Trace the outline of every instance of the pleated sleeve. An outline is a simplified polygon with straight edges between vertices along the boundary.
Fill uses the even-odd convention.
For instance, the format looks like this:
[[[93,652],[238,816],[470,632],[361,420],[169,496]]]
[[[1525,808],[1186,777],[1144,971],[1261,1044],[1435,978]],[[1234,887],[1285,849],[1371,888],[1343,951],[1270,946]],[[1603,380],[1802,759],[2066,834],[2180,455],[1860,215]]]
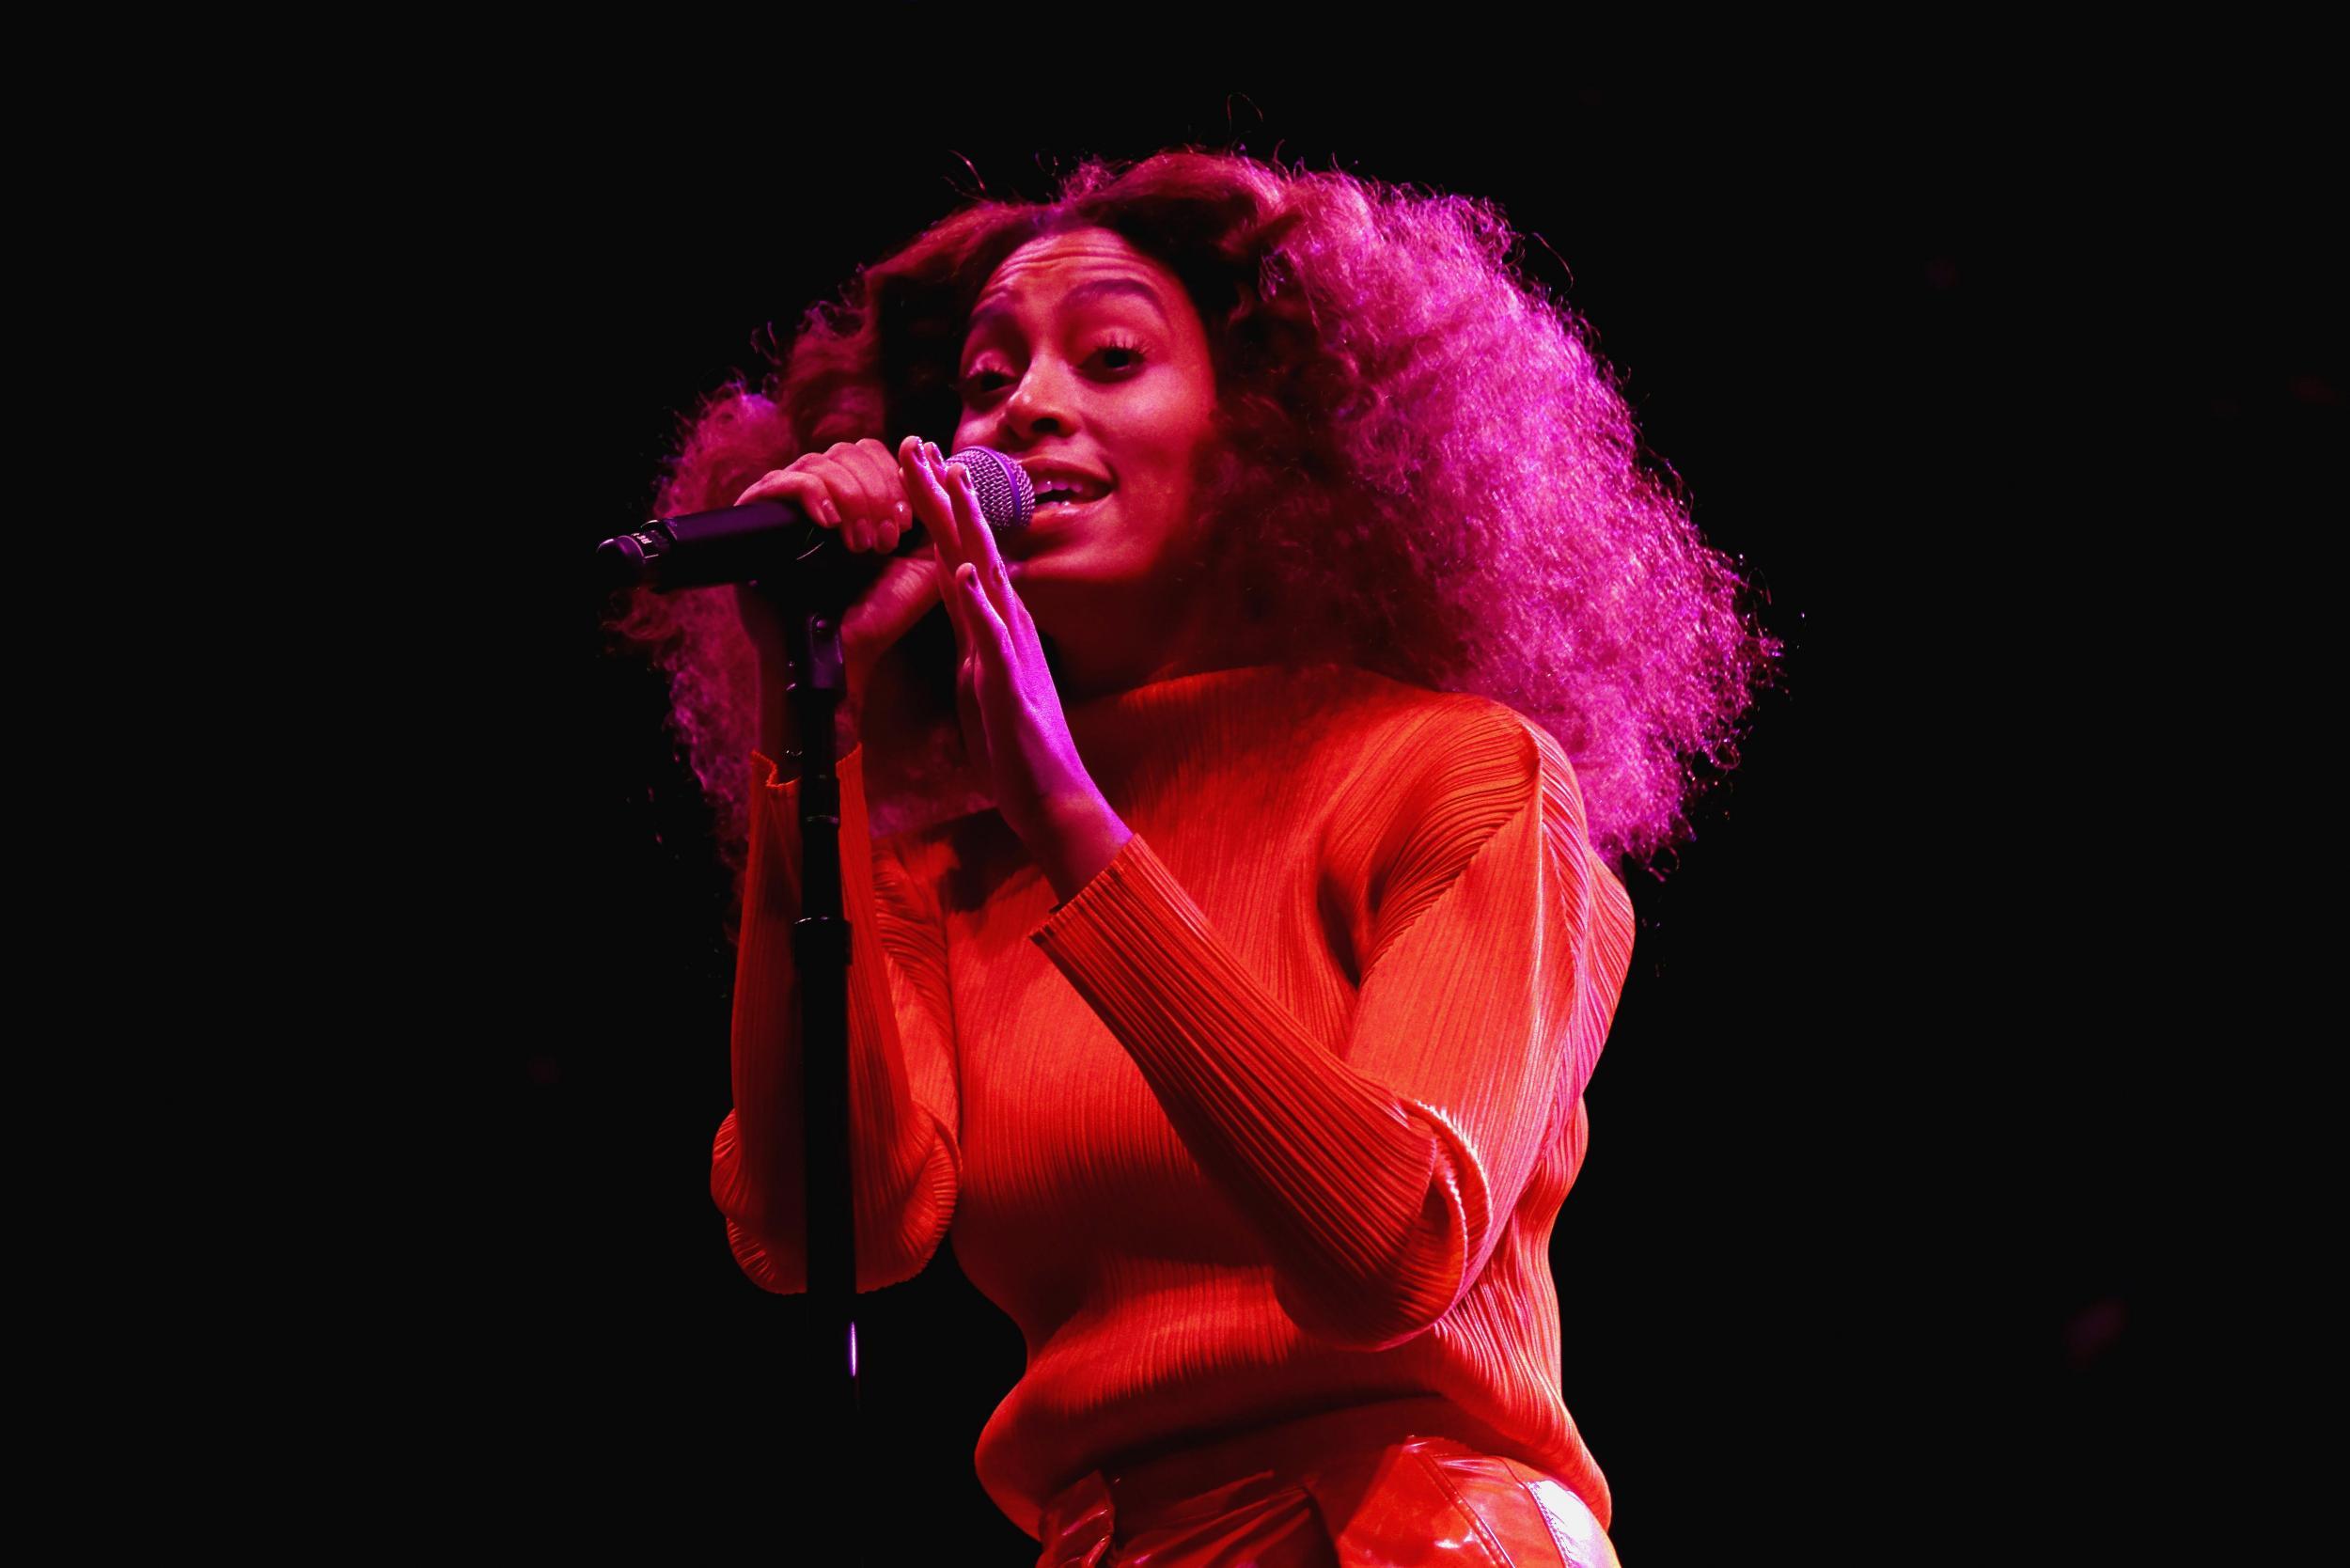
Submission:
[[[1588,847],[1573,768],[1549,735],[1496,703],[1465,708],[1397,771],[1393,814],[1354,921],[1368,935],[1355,1007],[1344,1039],[1316,1039],[1241,960],[1140,834],[1031,934],[1137,1063],[1189,1151],[1260,1228],[1275,1262],[1277,1299],[1306,1332],[1352,1348],[1386,1349],[1428,1329],[1462,1297],[1483,1268],[1547,1139],[1566,1139],[1628,966],[1633,929],[1629,898]]]
[[[959,1185],[959,1101],[942,922],[932,888],[910,874],[891,844],[870,842],[860,745],[838,760],[843,908],[853,926],[849,994],[850,1103],[857,1289],[871,1290],[910,1278],[927,1263],[950,1225]],[[776,781],[774,762],[755,753],[749,854],[731,1020],[732,1109],[716,1131],[711,1187],[740,1266],[759,1286],[780,1294],[806,1291],[806,1217],[799,984],[791,935],[800,911],[799,780]]]

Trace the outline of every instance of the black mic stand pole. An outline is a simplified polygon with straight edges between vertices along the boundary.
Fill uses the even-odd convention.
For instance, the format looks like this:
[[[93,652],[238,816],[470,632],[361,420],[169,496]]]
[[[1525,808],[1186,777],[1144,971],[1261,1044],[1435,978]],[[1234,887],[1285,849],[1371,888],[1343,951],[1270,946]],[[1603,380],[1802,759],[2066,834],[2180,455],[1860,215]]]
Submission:
[[[793,931],[793,951],[801,993],[805,1127],[806,1255],[807,1290],[816,1335],[809,1368],[818,1420],[801,1435],[817,1450],[840,1438],[830,1459],[850,1464],[862,1445],[854,1335],[855,1261],[849,1118],[848,973],[852,931],[842,910],[839,789],[837,772],[836,714],[848,695],[838,604],[804,595],[784,615],[791,678],[789,694],[797,727],[800,770],[801,913]],[[808,578],[791,572],[786,579],[797,588]]]
[[[821,548],[832,535],[788,506],[769,502],[649,523],[646,531],[603,541],[598,548],[599,571],[610,587],[652,583],[661,589],[770,580],[785,633],[797,745],[781,761],[798,760],[800,780],[801,908],[791,940],[801,994],[806,1274],[813,1335],[805,1362],[811,1424],[786,1450],[811,1483],[810,1499],[864,1499],[867,1470],[856,1362],[854,1221],[849,1113],[848,968],[853,933],[842,909],[836,715],[849,696],[840,631],[846,607],[870,587],[877,570],[842,552]],[[668,558],[682,536],[693,539],[690,575]],[[911,554],[921,531],[914,530],[894,554]]]

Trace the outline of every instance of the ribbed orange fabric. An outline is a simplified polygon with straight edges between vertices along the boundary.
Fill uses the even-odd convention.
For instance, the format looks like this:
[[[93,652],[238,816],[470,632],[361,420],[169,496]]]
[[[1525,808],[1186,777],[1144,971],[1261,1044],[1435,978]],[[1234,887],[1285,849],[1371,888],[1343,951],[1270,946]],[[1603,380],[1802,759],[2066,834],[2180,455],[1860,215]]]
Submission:
[[[1635,928],[1627,892],[1588,846],[1573,769],[1550,735],[1505,706],[1330,666],[1214,670],[1067,707],[1072,734],[1097,785],[1136,836],[1064,906],[995,811],[869,844],[861,748],[840,760],[844,902],[856,929],[850,1006],[860,1290],[910,1278],[949,1231],[965,1274],[1023,1329],[1027,1368],[979,1439],[979,1479],[1009,1517],[1035,1535],[1043,1500],[1097,1466],[1297,1414],[1415,1394],[1440,1394],[1460,1414],[1448,1435],[1558,1475],[1607,1521],[1607,1488],[1563,1406],[1549,1230],[1585,1152],[1583,1095],[1626,975]],[[744,1272],[773,1292],[804,1290],[797,993],[789,933],[797,912],[796,784],[755,755],[757,789],[733,1023],[734,1106],[713,1143],[713,1191]]]

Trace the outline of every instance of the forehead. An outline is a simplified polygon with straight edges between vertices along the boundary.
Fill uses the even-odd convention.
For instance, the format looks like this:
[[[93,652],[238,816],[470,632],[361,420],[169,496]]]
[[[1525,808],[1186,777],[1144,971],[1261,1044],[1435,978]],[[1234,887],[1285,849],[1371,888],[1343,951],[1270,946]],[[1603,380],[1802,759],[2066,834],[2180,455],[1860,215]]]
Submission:
[[[973,309],[973,323],[1009,310],[1049,310],[1060,305],[1125,298],[1141,304],[1146,295],[1156,300],[1166,313],[1178,314],[1187,303],[1179,280],[1158,262],[1136,250],[1120,236],[1107,229],[1091,228],[1042,237],[1024,244],[1002,262],[985,283]]]

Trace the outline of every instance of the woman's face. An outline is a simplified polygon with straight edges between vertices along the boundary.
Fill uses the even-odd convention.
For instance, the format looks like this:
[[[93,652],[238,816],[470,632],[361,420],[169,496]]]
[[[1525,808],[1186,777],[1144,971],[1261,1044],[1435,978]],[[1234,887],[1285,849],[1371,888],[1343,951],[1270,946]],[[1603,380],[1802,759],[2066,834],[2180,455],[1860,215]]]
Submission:
[[[1120,689],[1150,679],[1167,664],[1188,606],[1183,564],[1195,543],[1191,476],[1213,424],[1216,391],[1205,332],[1187,293],[1173,274],[1110,230],[1092,228],[1042,238],[1012,253],[990,277],[973,309],[960,362],[963,411],[953,446],[991,446],[1021,463],[1034,481],[1040,502],[1030,529],[998,538],[1017,590],[1042,631],[1053,637],[1066,681],[1087,691]]]

